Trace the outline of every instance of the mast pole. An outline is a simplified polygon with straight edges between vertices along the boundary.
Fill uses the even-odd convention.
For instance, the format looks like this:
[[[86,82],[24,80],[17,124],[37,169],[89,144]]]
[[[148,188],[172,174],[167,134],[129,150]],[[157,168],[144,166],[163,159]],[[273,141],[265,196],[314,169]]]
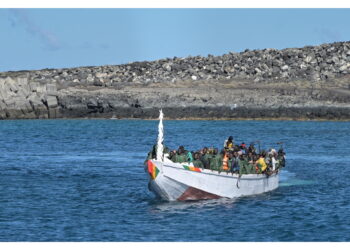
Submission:
[[[159,118],[158,133],[157,146],[157,150],[156,157],[157,161],[159,161],[163,162],[163,142],[164,138],[163,121],[163,113],[161,108]]]

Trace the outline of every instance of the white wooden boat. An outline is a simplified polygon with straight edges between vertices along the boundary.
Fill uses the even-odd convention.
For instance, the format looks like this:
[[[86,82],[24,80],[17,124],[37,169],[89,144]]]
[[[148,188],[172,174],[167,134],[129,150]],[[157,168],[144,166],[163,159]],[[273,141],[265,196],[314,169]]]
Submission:
[[[266,192],[271,191],[279,187],[279,173],[274,173],[269,176],[265,174],[249,174],[241,175],[215,171],[195,167],[192,163],[175,163],[163,156],[163,128],[162,119],[163,117],[162,110],[160,116],[159,131],[157,149],[157,159],[152,159],[147,162],[147,171],[150,177],[149,184],[149,189],[162,199],[169,201],[180,200],[178,201],[205,199],[215,199],[223,197],[230,198],[260,194]]]

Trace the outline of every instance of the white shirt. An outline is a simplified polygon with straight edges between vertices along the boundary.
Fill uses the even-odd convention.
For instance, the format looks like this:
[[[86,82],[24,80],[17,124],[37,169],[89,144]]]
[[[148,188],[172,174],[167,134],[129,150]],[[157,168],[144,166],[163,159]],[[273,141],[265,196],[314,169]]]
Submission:
[[[274,171],[276,169],[276,165],[277,161],[276,161],[275,157],[272,157],[272,170]]]

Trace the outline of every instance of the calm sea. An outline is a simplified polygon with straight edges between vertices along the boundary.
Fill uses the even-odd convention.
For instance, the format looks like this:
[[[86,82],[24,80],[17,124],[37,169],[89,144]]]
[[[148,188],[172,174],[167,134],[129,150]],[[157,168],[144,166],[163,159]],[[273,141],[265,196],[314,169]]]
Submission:
[[[147,189],[147,176],[143,169],[143,162],[147,153],[157,138],[157,121],[117,120],[28,120],[24,121],[0,121],[0,241],[350,241],[350,122],[242,121],[165,121],[165,144],[171,148],[177,148],[180,144],[191,150],[207,146],[221,147],[225,138],[232,134],[236,141],[248,143],[260,139],[264,148],[277,147],[276,142],[284,141],[287,154],[287,166],[281,175],[280,186],[277,190],[261,195],[232,200],[226,199],[192,202],[163,202],[156,199]]]

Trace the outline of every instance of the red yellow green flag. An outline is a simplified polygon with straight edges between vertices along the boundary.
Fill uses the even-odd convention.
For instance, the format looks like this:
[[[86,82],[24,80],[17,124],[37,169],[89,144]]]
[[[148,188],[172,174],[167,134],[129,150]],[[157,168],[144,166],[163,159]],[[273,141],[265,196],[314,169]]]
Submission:
[[[192,166],[181,165],[185,168],[184,169],[197,172],[201,172],[200,168]]]
[[[148,160],[148,172],[153,180],[154,179],[157,177],[157,176],[159,172],[159,170],[154,163],[150,160]]]

